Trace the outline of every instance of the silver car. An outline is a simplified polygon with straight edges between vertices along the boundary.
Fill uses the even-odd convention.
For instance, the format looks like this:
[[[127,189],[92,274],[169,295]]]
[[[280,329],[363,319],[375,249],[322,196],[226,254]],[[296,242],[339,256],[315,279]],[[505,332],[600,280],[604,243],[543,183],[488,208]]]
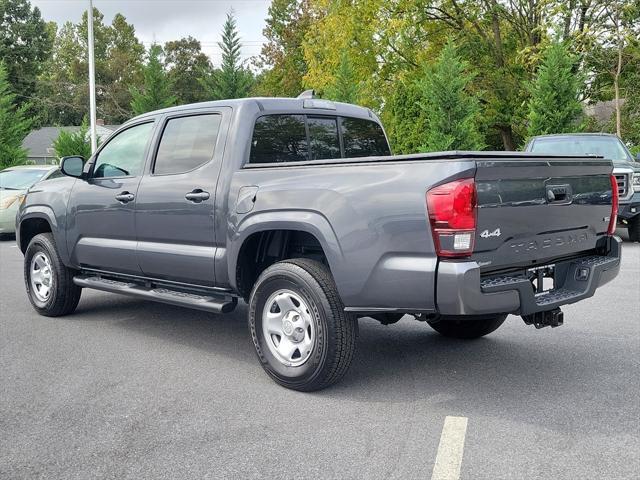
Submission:
[[[11,167],[0,171],[0,235],[15,233],[15,219],[18,208],[28,189],[37,182],[63,176],[58,167],[54,165],[27,165]]]

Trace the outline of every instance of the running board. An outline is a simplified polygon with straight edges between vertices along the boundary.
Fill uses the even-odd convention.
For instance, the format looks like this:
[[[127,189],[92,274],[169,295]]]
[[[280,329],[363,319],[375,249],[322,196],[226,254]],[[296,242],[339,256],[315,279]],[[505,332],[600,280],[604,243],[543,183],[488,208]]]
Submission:
[[[115,280],[93,275],[80,275],[73,278],[73,282],[80,287],[127,295],[168,304],[201,310],[213,313],[227,313],[233,311],[237,304],[237,298],[223,295],[216,296],[178,291],[162,287],[148,287],[139,283]]]

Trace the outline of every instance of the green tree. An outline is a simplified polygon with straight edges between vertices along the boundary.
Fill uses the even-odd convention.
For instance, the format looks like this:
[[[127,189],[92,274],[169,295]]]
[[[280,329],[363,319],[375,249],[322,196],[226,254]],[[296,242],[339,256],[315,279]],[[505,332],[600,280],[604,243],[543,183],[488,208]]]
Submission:
[[[427,129],[426,116],[426,110],[420,105],[422,93],[411,73],[407,78],[398,78],[395,83],[395,88],[385,109],[385,116],[384,121],[394,152],[400,154],[409,154],[418,152],[424,144]]]
[[[303,78],[307,73],[307,63],[304,58],[303,43],[310,26],[312,18],[310,11],[310,0],[273,0],[269,6],[265,29],[262,31],[267,40],[255,65],[263,71],[256,80],[254,91],[257,95],[294,97],[304,91]]]
[[[166,42],[164,46],[165,62],[168,72],[168,76],[173,86],[173,90],[180,104],[199,102],[207,99],[207,94],[201,83],[200,79],[211,75],[213,68],[207,55],[202,52],[201,43],[191,36],[175,41]]]
[[[479,131],[480,110],[478,98],[470,90],[470,85],[474,77],[469,71],[469,65],[461,59],[452,43],[447,43],[435,63],[424,68],[423,75],[415,82],[420,97],[419,104],[422,108],[426,127],[423,144],[419,150],[426,151],[469,150],[480,150],[485,147],[483,139]]]
[[[116,15],[111,25],[105,24],[103,15],[94,7],[94,26],[97,115],[108,123],[120,123],[130,118],[131,87],[141,83],[141,72],[144,54],[144,46],[136,38],[134,29],[121,14]],[[70,125],[79,125],[86,114],[89,102],[87,33],[88,27],[86,11],[77,25],[70,22],[65,23],[57,33],[51,58],[43,68],[43,72],[38,81],[38,101],[42,105],[44,120],[47,124]]]
[[[22,146],[22,142],[29,131],[31,122],[26,116],[27,104],[20,106],[16,106],[16,96],[11,90],[11,86],[8,79],[8,74],[4,62],[0,61],[0,169],[13,165],[24,163],[26,159],[26,151]]]
[[[206,77],[202,80],[202,84],[207,91],[209,98],[213,100],[240,98],[246,97],[248,95],[253,83],[253,76],[249,70],[242,65],[240,56],[241,42],[237,30],[236,23],[233,13],[229,13],[223,27],[222,40],[218,44],[222,52],[222,63],[220,69],[214,71],[212,75]]]
[[[545,51],[543,61],[539,68],[536,76],[530,87],[531,97],[528,104],[528,126],[527,133],[531,136],[545,134],[571,132],[577,129],[577,121],[582,112],[582,106],[578,98],[580,85],[578,76],[574,72],[576,57],[570,53],[563,42],[557,41],[550,44]]]
[[[342,51],[338,68],[335,76],[335,80],[325,89],[325,96],[330,99],[341,102],[350,103],[354,104],[358,102],[359,92],[359,83],[350,58],[346,51]]]
[[[176,104],[176,98],[172,93],[173,88],[162,63],[162,48],[155,44],[150,47],[148,55],[148,61],[143,70],[143,84],[142,88],[132,88],[131,93],[132,98],[131,103],[131,109],[135,115],[139,115],[151,111],[172,106]]]
[[[41,72],[43,63],[50,55],[53,39],[51,30],[41,16],[40,10],[36,7],[32,8],[29,0],[0,0],[0,59],[4,60],[7,75],[13,91],[21,95],[15,100],[21,104],[26,102],[35,93],[37,76]]]
[[[104,62],[101,66],[100,81],[99,85],[105,90],[102,99],[102,107],[105,117],[116,120],[115,124],[124,122],[132,115],[129,107],[131,100],[131,95],[130,91],[132,87],[142,83],[142,69],[145,53],[145,48],[136,35],[134,26],[126,21],[125,17],[118,13],[114,17],[107,31],[107,50]]]
[[[79,129],[75,131],[61,130],[53,145],[54,150],[58,159],[68,156],[81,156],[87,159],[91,156],[91,145],[88,125],[86,119],[84,119]]]

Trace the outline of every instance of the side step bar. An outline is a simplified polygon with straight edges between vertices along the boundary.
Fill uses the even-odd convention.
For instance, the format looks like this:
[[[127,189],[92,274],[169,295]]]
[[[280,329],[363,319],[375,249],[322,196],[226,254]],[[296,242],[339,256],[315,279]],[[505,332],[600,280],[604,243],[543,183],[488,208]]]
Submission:
[[[80,287],[133,296],[145,299],[184,307],[197,309],[213,313],[227,313],[233,311],[237,304],[237,298],[230,296],[216,296],[184,292],[161,287],[148,287],[138,283],[115,280],[93,275],[80,275],[73,278],[74,283]]]

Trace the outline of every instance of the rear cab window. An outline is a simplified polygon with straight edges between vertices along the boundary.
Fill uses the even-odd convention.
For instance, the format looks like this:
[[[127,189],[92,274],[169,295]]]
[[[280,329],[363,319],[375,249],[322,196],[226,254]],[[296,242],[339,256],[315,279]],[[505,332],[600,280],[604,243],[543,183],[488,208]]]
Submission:
[[[249,160],[250,164],[291,162],[374,156],[386,156],[391,154],[383,129],[377,122],[371,120],[351,117],[295,114],[273,114],[260,117],[256,120],[252,140]]]
[[[308,160],[308,147],[304,115],[267,115],[257,119],[255,124],[251,148],[250,163],[273,163],[303,161]]]
[[[390,155],[390,150],[384,133],[380,125],[374,122],[367,120],[355,118],[342,118],[342,133],[344,141],[345,158],[357,157],[378,156],[386,156]]]

